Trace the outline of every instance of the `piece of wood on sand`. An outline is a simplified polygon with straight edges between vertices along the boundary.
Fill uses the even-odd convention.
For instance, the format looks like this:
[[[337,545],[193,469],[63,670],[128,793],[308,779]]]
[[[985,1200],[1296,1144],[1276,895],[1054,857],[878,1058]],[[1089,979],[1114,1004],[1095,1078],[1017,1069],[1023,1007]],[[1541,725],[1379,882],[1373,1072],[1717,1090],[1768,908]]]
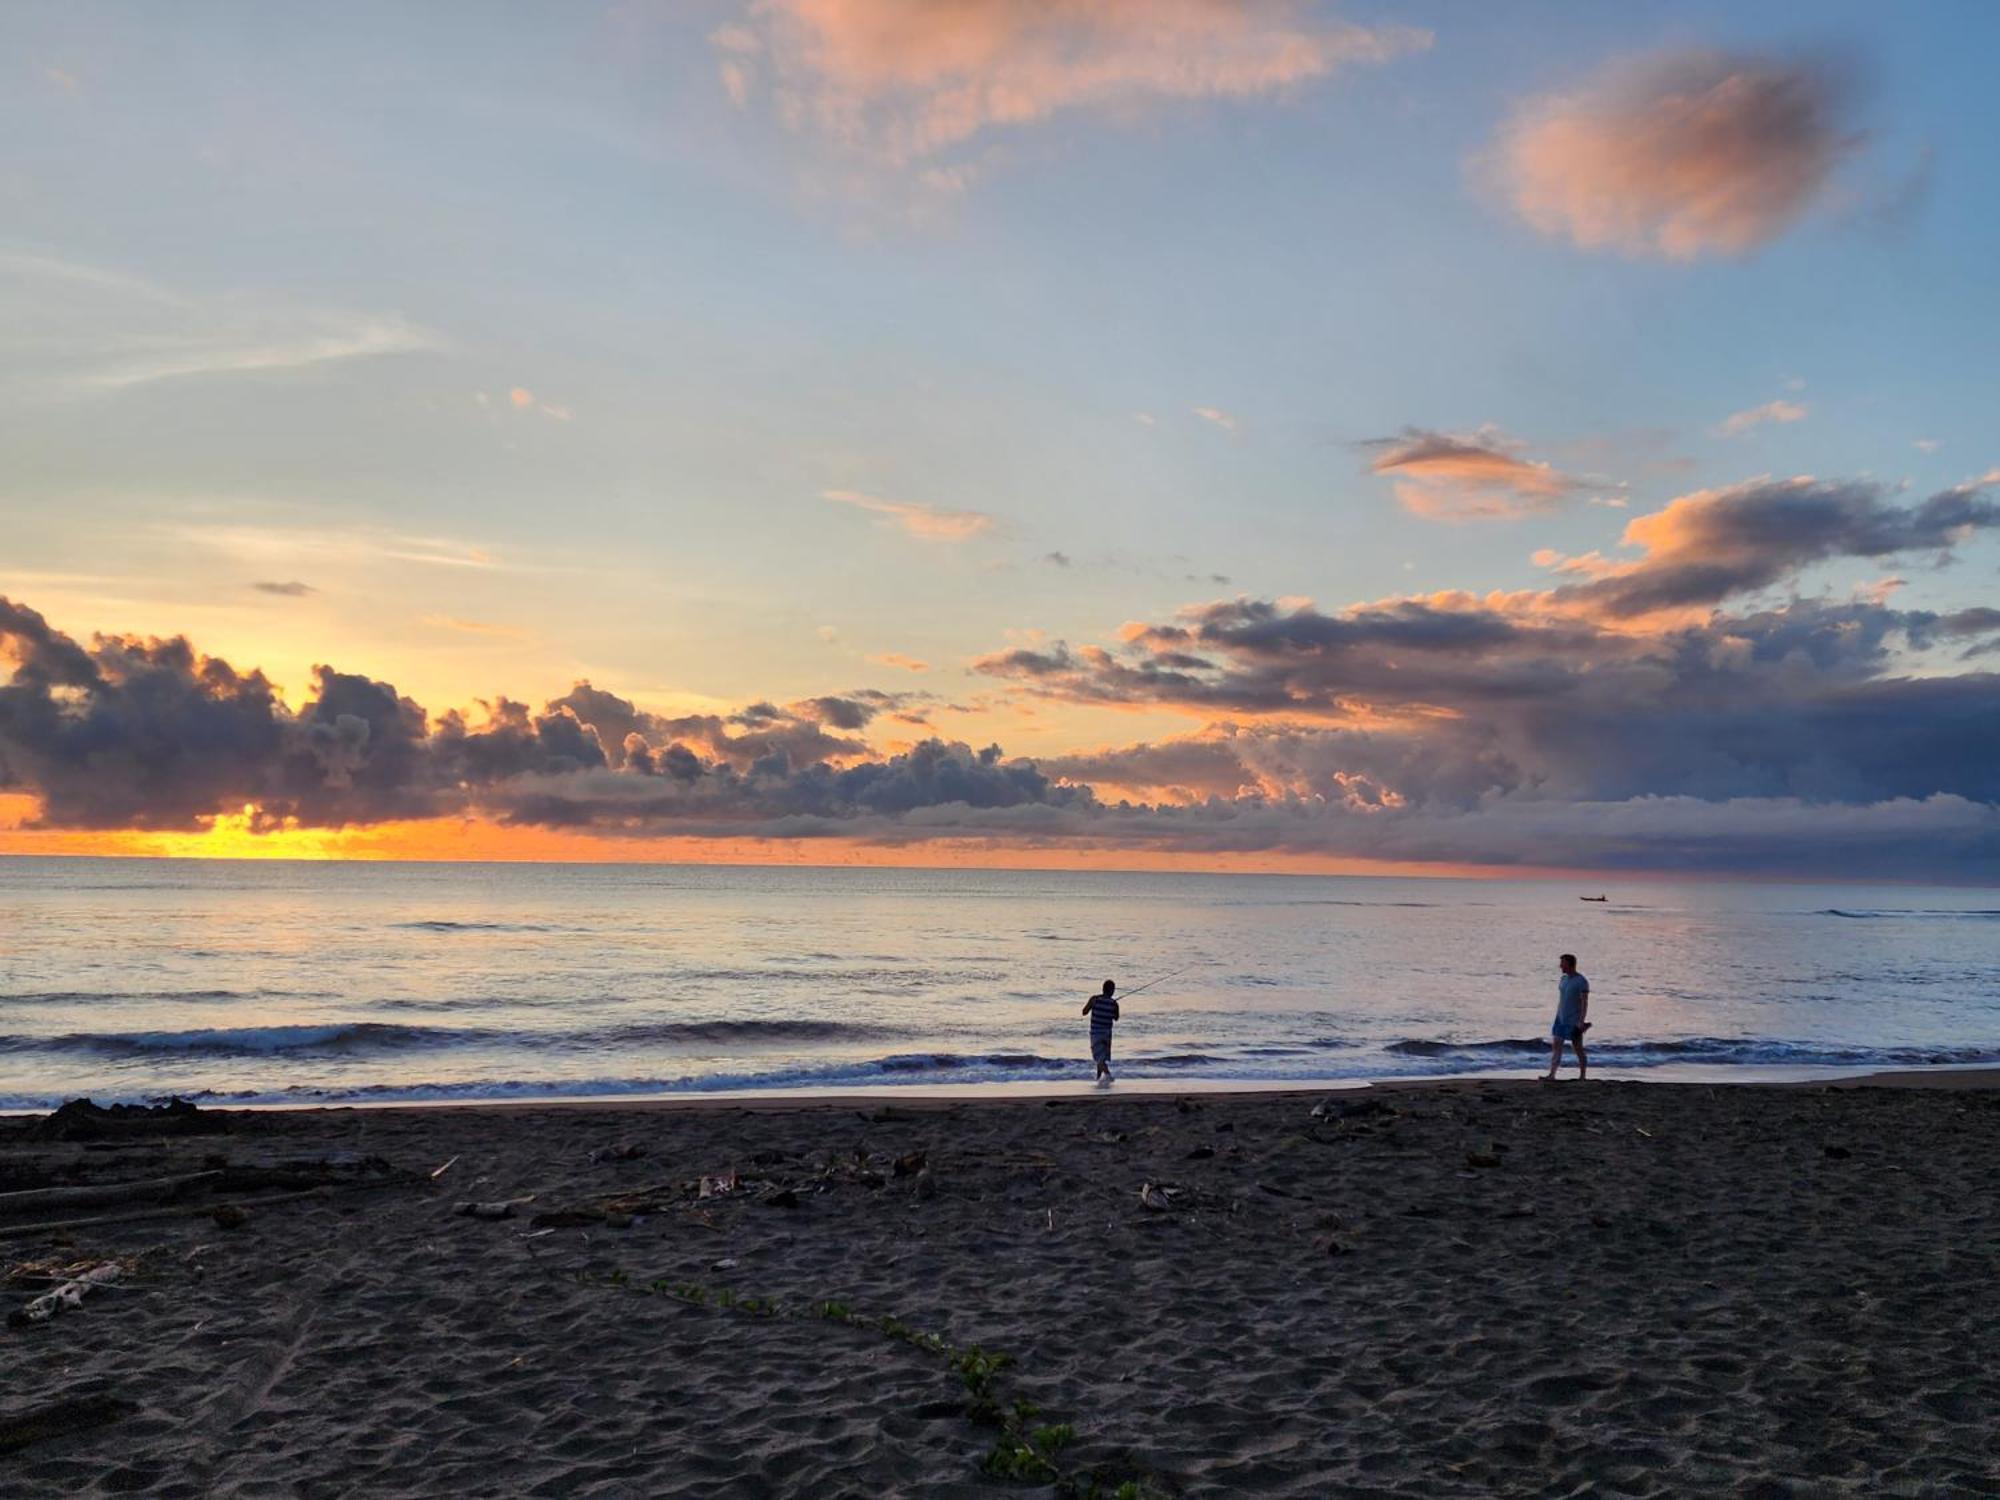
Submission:
[[[12,1453],[35,1442],[101,1427],[133,1414],[139,1409],[135,1404],[109,1395],[61,1400],[14,1412],[0,1412],[0,1454]]]
[[[92,1290],[117,1282],[123,1274],[123,1267],[116,1261],[107,1261],[94,1266],[33,1299],[23,1307],[10,1312],[6,1321],[10,1327],[30,1326],[47,1321],[64,1311],[80,1308],[84,1298]]]
[[[172,1198],[220,1179],[223,1173],[217,1169],[152,1179],[23,1190],[0,1194],[0,1219],[56,1209],[70,1209]]]

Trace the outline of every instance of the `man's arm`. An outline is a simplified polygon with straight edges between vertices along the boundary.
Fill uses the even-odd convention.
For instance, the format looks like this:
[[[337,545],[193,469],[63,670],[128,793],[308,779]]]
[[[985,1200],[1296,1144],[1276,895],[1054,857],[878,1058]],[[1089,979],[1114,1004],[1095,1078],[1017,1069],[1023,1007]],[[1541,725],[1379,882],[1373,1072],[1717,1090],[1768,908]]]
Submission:
[[[1082,1008],[1081,1014],[1087,1015],[1091,1013],[1096,1002],[1097,996],[1093,996],[1086,1000]]]

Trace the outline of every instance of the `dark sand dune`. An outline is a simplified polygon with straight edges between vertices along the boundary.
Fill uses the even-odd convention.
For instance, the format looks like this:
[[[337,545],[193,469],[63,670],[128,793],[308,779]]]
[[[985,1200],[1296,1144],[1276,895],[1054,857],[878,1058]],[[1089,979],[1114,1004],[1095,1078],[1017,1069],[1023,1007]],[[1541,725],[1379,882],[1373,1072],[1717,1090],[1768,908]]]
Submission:
[[[139,1409],[102,1427],[0,1453],[0,1494],[879,1496],[1023,1492],[980,1471],[997,1434],[964,1415],[967,1391],[942,1354],[881,1331],[879,1317],[1012,1357],[993,1389],[1077,1430],[1057,1461],[1080,1492],[1138,1479],[1150,1493],[1380,1496],[1977,1495],[2000,1493],[1999,1273],[1991,1215],[2000,1181],[2000,1094],[1934,1089],[1468,1084],[1347,1095],[1321,1120],[1305,1096],[1233,1096],[879,1107],[873,1104],[335,1112],[249,1118],[234,1134],[93,1147],[32,1142],[0,1123],[0,1183],[161,1174],[220,1155],[236,1160],[360,1150],[423,1170],[459,1157],[437,1188],[390,1188],[266,1206],[233,1231],[196,1216],[0,1241],[0,1263],[141,1254],[138,1278],[45,1325],[0,1335],[0,1410],[107,1392]],[[528,1215],[636,1193],[654,1212],[538,1232]],[[456,1200],[536,1197],[497,1223],[452,1216]],[[736,1170],[741,1190],[702,1202],[696,1179]],[[714,1305],[723,1289],[780,1303],[778,1313]],[[897,1175],[894,1159],[922,1152],[927,1175]],[[592,1162],[592,1152],[622,1144],[645,1154]]]

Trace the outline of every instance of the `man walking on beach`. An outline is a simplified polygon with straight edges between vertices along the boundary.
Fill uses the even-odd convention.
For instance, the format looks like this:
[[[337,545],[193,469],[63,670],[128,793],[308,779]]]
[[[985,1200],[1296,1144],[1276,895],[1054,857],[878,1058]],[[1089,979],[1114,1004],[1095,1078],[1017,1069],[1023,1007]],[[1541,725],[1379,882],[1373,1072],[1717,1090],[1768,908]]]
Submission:
[[[1081,1012],[1090,1017],[1090,1040],[1092,1057],[1096,1067],[1096,1081],[1111,1082],[1110,1063],[1113,1026],[1119,1015],[1119,1006],[1115,998],[1115,982],[1107,979],[1103,984],[1101,992],[1087,999]]]
[[[1551,1033],[1551,1057],[1545,1081],[1555,1081],[1560,1066],[1563,1044],[1568,1041],[1575,1050],[1580,1081],[1587,1077],[1587,1061],[1583,1035],[1589,1026],[1587,1014],[1590,989],[1588,981],[1578,970],[1575,955],[1560,954],[1559,1002]]]

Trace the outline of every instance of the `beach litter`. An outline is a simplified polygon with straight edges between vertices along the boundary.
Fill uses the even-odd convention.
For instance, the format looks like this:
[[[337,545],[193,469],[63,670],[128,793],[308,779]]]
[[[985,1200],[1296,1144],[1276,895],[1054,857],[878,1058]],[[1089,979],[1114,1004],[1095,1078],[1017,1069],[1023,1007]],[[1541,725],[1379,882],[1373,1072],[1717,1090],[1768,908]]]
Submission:
[[[453,1215],[487,1221],[511,1219],[519,1208],[533,1201],[533,1194],[518,1199],[487,1201],[462,1201],[455,1204],[452,1210]]]
[[[28,1327],[51,1320],[62,1312],[80,1309],[87,1294],[102,1287],[115,1284],[126,1274],[127,1267],[116,1260],[102,1262],[77,1270],[53,1289],[34,1298],[22,1307],[11,1310],[6,1318],[8,1326],[14,1328]]]

